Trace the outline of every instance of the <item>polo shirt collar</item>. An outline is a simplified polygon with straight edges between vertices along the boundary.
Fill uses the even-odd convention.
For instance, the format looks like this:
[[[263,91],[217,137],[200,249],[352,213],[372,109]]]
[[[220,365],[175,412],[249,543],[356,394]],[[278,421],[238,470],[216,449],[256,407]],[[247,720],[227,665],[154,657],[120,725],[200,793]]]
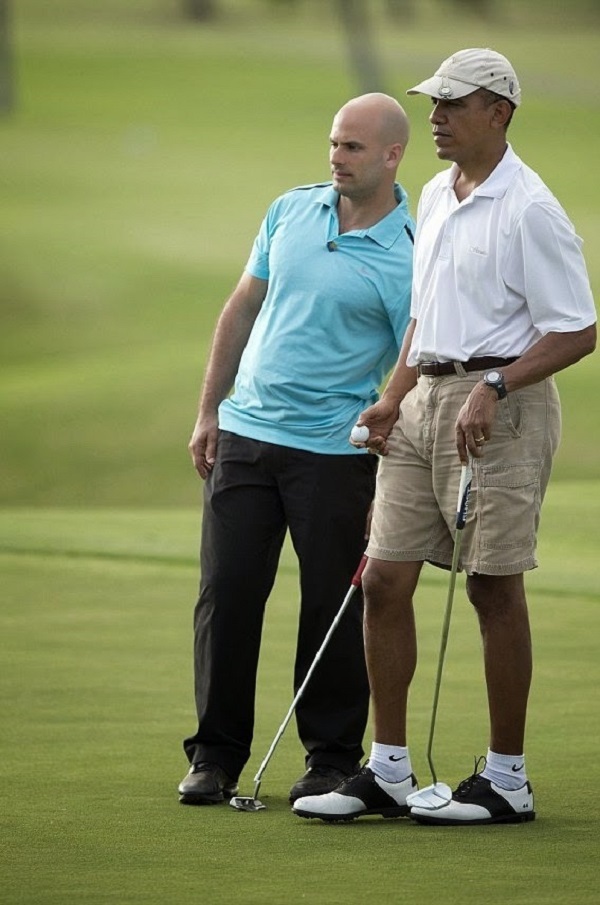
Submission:
[[[510,144],[507,144],[505,154],[485,182],[475,189],[470,197],[481,196],[496,198],[503,197],[512,181],[515,174],[522,166],[521,160],[514,152]],[[453,189],[459,170],[457,165],[453,164],[448,172],[447,188]]]
[[[408,220],[408,206],[407,195],[400,184],[395,183],[394,188],[395,197],[399,201],[398,206],[376,224],[364,230],[352,230],[353,235],[367,236],[384,248],[390,248],[398,238]],[[329,185],[323,187],[322,191],[317,193],[315,197],[315,202],[336,210],[339,197],[339,193]]]

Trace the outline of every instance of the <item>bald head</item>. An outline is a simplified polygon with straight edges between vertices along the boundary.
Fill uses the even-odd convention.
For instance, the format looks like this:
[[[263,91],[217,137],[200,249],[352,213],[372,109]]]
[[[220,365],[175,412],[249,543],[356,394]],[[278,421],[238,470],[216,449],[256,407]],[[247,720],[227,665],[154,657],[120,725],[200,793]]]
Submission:
[[[347,127],[353,123],[370,130],[383,145],[400,144],[404,149],[408,143],[410,129],[407,115],[401,105],[392,97],[383,93],[368,93],[349,100],[339,111],[334,119],[334,123],[343,119]]]
[[[408,119],[400,104],[390,96],[379,93],[370,93],[351,99],[335,115],[330,136],[330,162],[333,186],[340,194],[343,206],[351,203],[370,207],[371,222],[375,222],[397,204],[394,185],[396,173],[408,141],[409,130]]]

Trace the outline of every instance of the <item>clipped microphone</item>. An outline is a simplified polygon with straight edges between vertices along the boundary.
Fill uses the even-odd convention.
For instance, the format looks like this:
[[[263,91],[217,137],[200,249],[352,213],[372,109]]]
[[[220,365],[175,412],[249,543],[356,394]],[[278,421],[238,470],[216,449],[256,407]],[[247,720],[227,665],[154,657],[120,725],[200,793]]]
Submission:
[[[333,251],[337,250],[338,247],[335,241],[331,240],[330,239],[327,243],[327,248],[329,252],[333,252]]]

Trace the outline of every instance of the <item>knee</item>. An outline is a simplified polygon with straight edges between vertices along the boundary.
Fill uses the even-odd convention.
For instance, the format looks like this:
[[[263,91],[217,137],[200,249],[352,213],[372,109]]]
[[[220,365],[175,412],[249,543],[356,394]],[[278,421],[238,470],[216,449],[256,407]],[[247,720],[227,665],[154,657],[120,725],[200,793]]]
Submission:
[[[416,582],[409,573],[411,571],[407,567],[413,564],[389,562],[378,560],[369,560],[363,576],[362,583],[366,610],[372,612],[384,610],[390,607],[399,608],[406,604],[412,605],[412,599]]]
[[[390,582],[386,578],[384,570],[380,568],[379,562],[371,560],[370,559],[362,576],[362,587],[365,599],[378,599],[389,586]]]
[[[474,576],[468,576],[466,582],[466,592],[469,601],[476,611],[484,610],[487,595],[485,588],[485,582],[481,580],[482,576],[472,575]]]
[[[466,588],[468,598],[475,610],[480,621],[485,622],[491,619],[510,619],[516,610],[526,609],[526,603],[522,575],[505,576],[472,575],[467,577]]]

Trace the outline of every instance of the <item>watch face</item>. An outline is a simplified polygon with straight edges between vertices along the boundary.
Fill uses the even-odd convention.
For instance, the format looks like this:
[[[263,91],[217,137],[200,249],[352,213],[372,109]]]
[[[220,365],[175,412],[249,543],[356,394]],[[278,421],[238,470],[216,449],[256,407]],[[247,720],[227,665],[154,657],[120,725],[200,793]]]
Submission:
[[[491,370],[485,375],[486,381],[492,383],[496,383],[502,380],[502,376],[499,371]]]

